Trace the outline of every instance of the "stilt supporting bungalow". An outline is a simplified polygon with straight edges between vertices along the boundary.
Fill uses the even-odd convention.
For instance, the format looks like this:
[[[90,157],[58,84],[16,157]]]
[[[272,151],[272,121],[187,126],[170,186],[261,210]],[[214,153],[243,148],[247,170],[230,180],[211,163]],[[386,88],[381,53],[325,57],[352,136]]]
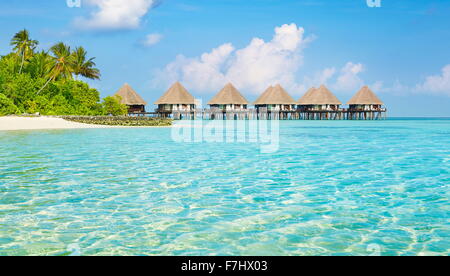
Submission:
[[[364,86],[359,92],[352,97],[348,103],[349,107],[347,112],[347,116],[349,120],[374,120],[385,119],[387,111],[383,106],[384,104],[378,97],[368,86]]]
[[[165,118],[169,117],[173,117],[175,119],[194,119],[196,116],[196,102],[194,97],[183,87],[181,83],[177,82],[158,100],[154,103],[159,107],[156,112],[160,116]]]
[[[248,113],[248,106],[249,102],[245,98],[230,82],[207,104],[210,106],[210,110],[205,112],[206,116],[203,118],[210,119],[236,119],[243,120],[249,118]]]
[[[317,88],[311,88],[296,102],[281,85],[271,86],[254,102],[254,108],[249,108],[249,103],[245,98],[230,82],[208,103],[209,109],[197,109],[196,99],[177,81],[155,104],[159,107],[154,114],[163,117],[170,117],[176,119],[194,119],[198,117],[208,120],[331,120],[377,120],[386,118],[386,109],[383,102],[365,85],[348,103],[349,109],[341,108],[342,103],[324,84]],[[126,84],[118,94],[124,98],[123,102],[129,104],[131,110],[135,112],[145,112],[145,102]],[[138,105],[142,104],[142,110]]]
[[[296,119],[296,108],[297,102],[279,85],[269,87],[254,103],[256,111],[258,115],[258,119]]]
[[[147,103],[143,100],[141,96],[129,85],[126,82],[119,90],[115,95],[120,96],[121,100],[121,103],[127,105],[128,107],[128,112],[130,115],[135,114],[143,114],[146,112],[145,107]]]
[[[342,103],[328,88],[323,85],[317,89],[313,87],[306,92],[304,96],[300,99],[298,103],[298,107],[299,119],[308,120],[337,120],[344,119],[344,112],[340,107]]]

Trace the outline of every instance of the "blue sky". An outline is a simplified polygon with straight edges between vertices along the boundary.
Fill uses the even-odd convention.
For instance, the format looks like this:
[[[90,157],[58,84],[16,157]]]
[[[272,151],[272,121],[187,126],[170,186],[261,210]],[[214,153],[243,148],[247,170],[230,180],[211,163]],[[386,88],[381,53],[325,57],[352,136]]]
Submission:
[[[44,50],[59,40],[74,46],[83,45],[94,58],[103,75],[101,81],[90,81],[91,85],[99,89],[103,96],[113,94],[123,83],[128,82],[151,104],[176,80],[182,81],[192,94],[206,102],[229,81],[233,82],[249,100],[254,100],[265,86],[279,82],[297,99],[307,88],[325,83],[344,103],[366,83],[384,100],[392,116],[450,116],[450,2],[445,0],[381,0],[381,8],[370,8],[364,0],[317,1],[307,0],[160,0],[81,0],[81,8],[69,8],[65,0],[12,0],[0,2],[0,55],[10,51],[9,41],[15,32],[26,27]]]

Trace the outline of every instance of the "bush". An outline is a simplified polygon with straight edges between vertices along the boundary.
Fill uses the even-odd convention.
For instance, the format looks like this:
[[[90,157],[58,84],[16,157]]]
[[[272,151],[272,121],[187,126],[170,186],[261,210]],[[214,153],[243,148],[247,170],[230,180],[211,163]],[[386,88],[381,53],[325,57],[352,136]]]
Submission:
[[[120,96],[110,96],[105,98],[104,97],[103,104],[104,114],[107,115],[119,116],[128,114],[128,108],[125,104],[121,104],[121,100]]]
[[[88,59],[84,47],[78,47],[73,51],[63,43],[57,43],[47,51],[44,50],[38,53],[33,51],[38,42],[29,38],[28,30],[22,30],[15,35],[10,42],[15,51],[0,57],[0,110],[1,114],[20,113],[39,113],[43,115],[85,115],[94,116],[109,113],[117,115],[127,114],[126,107],[116,102],[111,98],[107,99],[103,105],[100,101],[100,94],[96,89],[90,88],[88,84],[82,81],[74,81],[72,77],[80,75],[89,79],[100,79],[100,72],[95,66],[94,58]],[[55,70],[62,52],[70,56],[66,61],[72,60],[78,63],[66,62],[64,70]],[[27,41],[27,55],[22,57],[17,47]]]
[[[19,110],[15,104],[14,106],[14,102],[3,94],[0,93],[0,116],[18,114],[19,112]]]

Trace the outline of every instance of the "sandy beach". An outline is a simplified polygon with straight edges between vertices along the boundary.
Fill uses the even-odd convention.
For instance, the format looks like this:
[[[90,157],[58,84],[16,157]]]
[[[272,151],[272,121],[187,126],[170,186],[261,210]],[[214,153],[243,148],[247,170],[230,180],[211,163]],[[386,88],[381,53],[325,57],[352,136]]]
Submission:
[[[35,130],[58,129],[76,129],[99,128],[111,128],[115,126],[92,125],[73,122],[67,121],[63,119],[59,118],[49,117],[19,117],[9,116],[7,117],[0,117],[0,131],[23,130]]]

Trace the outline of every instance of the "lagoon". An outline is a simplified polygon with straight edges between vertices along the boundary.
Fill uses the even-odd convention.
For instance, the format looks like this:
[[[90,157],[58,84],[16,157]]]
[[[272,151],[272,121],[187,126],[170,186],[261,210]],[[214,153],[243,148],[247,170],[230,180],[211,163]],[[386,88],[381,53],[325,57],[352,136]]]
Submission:
[[[173,142],[171,128],[91,129],[24,131],[0,131],[0,255],[369,255],[450,255],[450,119],[409,118],[383,121],[280,121],[279,149],[271,153],[262,153],[257,143],[237,143]]]

